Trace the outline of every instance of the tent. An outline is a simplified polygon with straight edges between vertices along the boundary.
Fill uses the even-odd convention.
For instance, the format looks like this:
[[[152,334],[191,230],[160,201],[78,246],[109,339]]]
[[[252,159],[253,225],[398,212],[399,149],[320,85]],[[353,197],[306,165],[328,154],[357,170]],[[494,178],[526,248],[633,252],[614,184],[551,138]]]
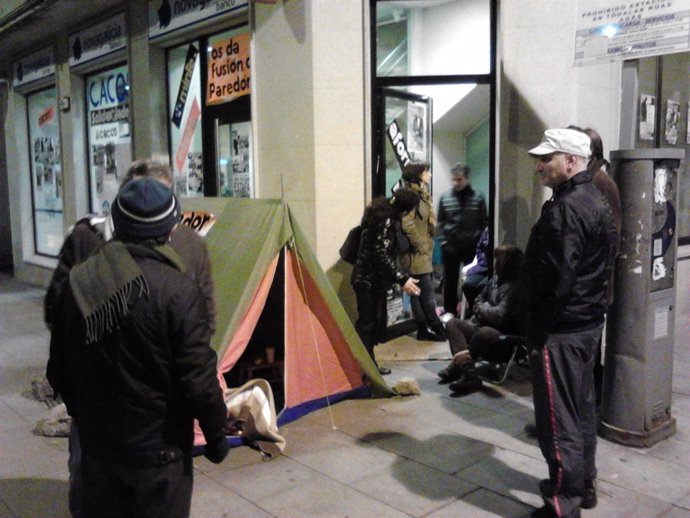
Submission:
[[[391,396],[395,393],[386,385],[364,347],[337,296],[288,206],[281,200],[226,198],[186,198],[181,201],[184,210],[183,221],[205,236],[211,259],[216,298],[217,329],[211,343],[219,357],[219,372],[223,374],[245,375],[249,372],[278,378],[280,397],[276,396],[279,426],[309,412],[346,398],[373,396]],[[275,348],[275,356],[270,363],[265,356],[267,346]]]

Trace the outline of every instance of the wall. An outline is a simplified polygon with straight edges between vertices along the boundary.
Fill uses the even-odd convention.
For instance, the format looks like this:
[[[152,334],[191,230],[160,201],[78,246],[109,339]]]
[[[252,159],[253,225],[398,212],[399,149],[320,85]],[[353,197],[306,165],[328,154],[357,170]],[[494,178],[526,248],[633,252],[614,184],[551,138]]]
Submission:
[[[618,63],[573,68],[576,12],[577,3],[557,0],[512,0],[502,3],[499,18],[499,151],[497,164],[499,241],[508,241],[524,247],[532,224],[536,219],[542,202],[550,196],[550,190],[541,187],[534,173],[534,162],[526,152],[539,143],[544,129],[574,124],[596,128],[602,136],[606,151],[618,148],[620,109],[620,81],[622,64]]]
[[[13,266],[12,249],[8,182],[8,173],[6,159],[5,137],[4,124],[0,126],[0,269],[7,269]],[[6,111],[8,91],[8,85],[5,83],[0,83],[0,120],[4,121],[6,118]]]

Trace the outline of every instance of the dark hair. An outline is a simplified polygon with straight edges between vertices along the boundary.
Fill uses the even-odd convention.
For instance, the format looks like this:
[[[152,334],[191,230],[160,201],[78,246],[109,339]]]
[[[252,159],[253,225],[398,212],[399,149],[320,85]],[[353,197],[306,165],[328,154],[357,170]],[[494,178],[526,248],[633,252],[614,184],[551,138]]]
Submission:
[[[417,205],[419,203],[420,197],[414,190],[406,187],[401,187],[394,192],[392,198],[390,199],[390,203],[395,213],[398,215],[404,214],[414,209]]]
[[[383,220],[393,215],[393,210],[389,202],[385,197],[382,196],[372,199],[365,209],[361,221],[361,225],[364,226],[375,221]]]
[[[592,158],[599,160],[604,160],[603,143],[601,137],[597,131],[591,128],[587,128],[583,131],[590,137],[591,142],[591,146],[590,146]]]
[[[466,177],[469,177],[471,171],[470,167],[462,163],[456,163],[451,169],[451,174],[454,175],[462,174]]]
[[[520,272],[524,256],[523,252],[516,246],[508,244],[502,244],[494,249],[495,273],[498,278],[499,284],[509,281],[514,281],[518,279]]]
[[[173,176],[169,165],[159,160],[147,159],[145,160],[137,160],[132,163],[124,176],[120,186],[120,190],[128,183],[134,179],[148,177],[165,183],[171,188],[173,184]]]
[[[402,176],[404,180],[409,182],[416,183],[421,183],[421,176],[423,172],[430,169],[429,162],[425,161],[411,161],[404,167]]]

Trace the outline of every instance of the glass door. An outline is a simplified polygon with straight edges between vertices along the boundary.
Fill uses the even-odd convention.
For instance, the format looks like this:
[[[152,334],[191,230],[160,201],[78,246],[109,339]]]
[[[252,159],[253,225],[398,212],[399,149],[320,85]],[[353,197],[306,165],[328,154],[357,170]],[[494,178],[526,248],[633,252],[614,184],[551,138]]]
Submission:
[[[401,179],[403,166],[410,161],[419,160],[432,161],[432,119],[433,104],[431,97],[410,93],[401,89],[381,88],[379,92],[380,126],[377,133],[378,137],[374,184],[374,194],[389,196],[394,186]]]

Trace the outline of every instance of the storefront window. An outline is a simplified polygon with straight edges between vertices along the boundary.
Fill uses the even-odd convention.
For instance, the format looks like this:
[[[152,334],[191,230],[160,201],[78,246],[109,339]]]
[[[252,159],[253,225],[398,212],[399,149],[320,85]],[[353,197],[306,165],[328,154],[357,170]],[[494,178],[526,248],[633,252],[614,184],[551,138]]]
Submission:
[[[63,240],[63,208],[61,163],[57,105],[55,87],[29,95],[27,99],[28,111],[28,121],[30,148],[35,249],[36,253],[51,256],[57,256]]]
[[[98,213],[109,212],[112,201],[115,197],[121,180],[132,160],[130,119],[129,114],[129,83],[127,66],[123,65],[88,76],[86,80],[86,99],[88,123],[88,139],[91,203],[91,210]]]
[[[169,121],[175,189],[176,194],[180,196],[204,196],[202,129],[201,123],[203,99],[201,88],[199,42],[194,42],[168,50],[168,92],[170,120]]]
[[[481,74],[488,74],[491,69],[491,32],[490,3],[486,0],[453,0],[442,2],[411,2],[395,0],[384,0],[376,3],[376,60],[378,76],[431,76]]]

